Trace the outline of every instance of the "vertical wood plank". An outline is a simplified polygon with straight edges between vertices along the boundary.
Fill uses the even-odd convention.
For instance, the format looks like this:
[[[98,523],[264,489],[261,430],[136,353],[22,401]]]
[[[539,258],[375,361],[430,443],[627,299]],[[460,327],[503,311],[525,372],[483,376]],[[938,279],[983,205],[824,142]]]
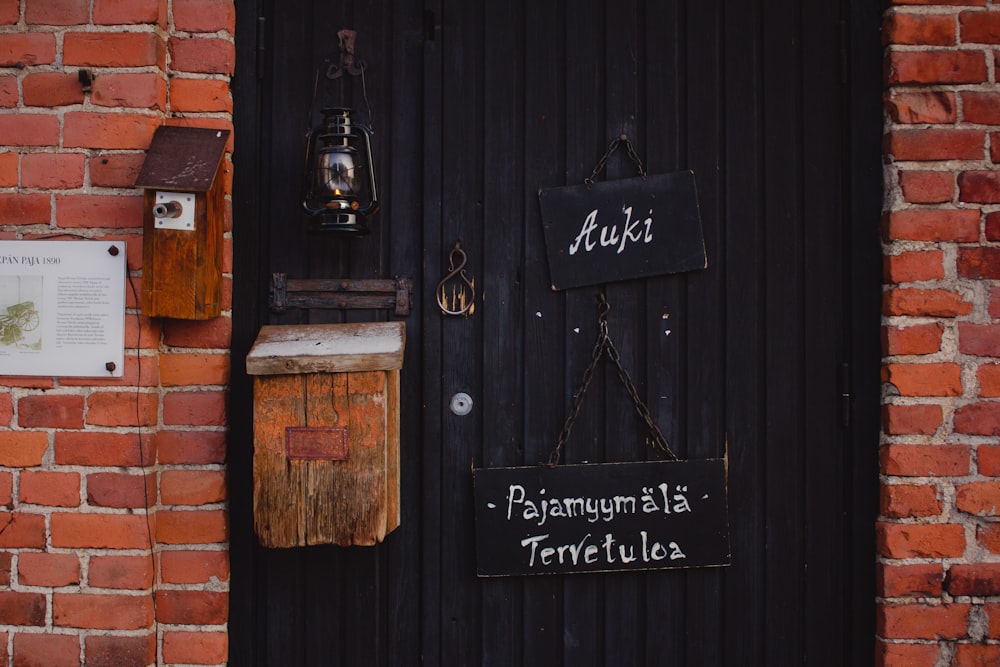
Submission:
[[[802,141],[797,111],[801,97],[800,10],[796,2],[780,2],[767,5],[763,26],[764,159],[767,171],[763,194],[766,226],[764,256],[767,268],[764,299],[766,386],[767,459],[765,468],[768,490],[781,489],[781,493],[767,492],[765,500],[767,555],[765,581],[783,582],[787,595],[768,595],[765,608],[767,623],[772,630],[766,637],[765,662],[776,664],[802,663],[804,651],[801,620],[804,612],[804,584],[802,530],[805,519],[801,502],[788,503],[788,498],[802,498],[804,471],[804,448],[816,446],[805,442],[801,377],[803,365],[802,278]]]
[[[474,316],[483,320],[483,371],[489,379],[482,382],[483,445],[480,466],[506,466],[523,464],[523,422],[521,413],[524,397],[522,369],[524,362],[520,333],[523,329],[523,253],[524,225],[519,194],[525,191],[523,166],[524,160],[524,27],[521,0],[485,3],[483,20],[484,98],[483,211],[483,266],[476,283],[478,293],[487,297],[476,304]],[[482,652],[479,664],[503,666],[520,663],[522,654],[522,595],[518,583],[501,579],[486,579],[479,581],[482,593]],[[509,370],[498,373],[489,370],[502,368]]]
[[[730,465],[729,490],[731,544],[734,563],[741,563],[726,573],[724,628],[728,629],[724,653],[725,664],[765,663],[763,634],[746,626],[746,618],[766,618],[763,605],[767,596],[764,499],[766,492],[764,470],[768,441],[759,406],[767,398],[761,386],[766,372],[762,360],[765,321],[760,311],[763,298],[765,218],[761,195],[764,178],[764,148],[760,138],[764,120],[762,109],[762,10],[760,1],[726,6],[723,20],[727,95],[724,108],[725,136],[723,171],[725,182],[724,208],[726,217],[726,370],[726,432]]]

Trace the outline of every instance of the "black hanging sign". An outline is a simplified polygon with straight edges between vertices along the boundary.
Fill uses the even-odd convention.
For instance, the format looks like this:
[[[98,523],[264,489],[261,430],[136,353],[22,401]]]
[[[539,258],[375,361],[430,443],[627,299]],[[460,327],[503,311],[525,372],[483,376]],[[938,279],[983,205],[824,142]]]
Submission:
[[[646,462],[477,469],[473,471],[478,576],[493,576],[685,568],[729,565],[730,558],[724,458],[710,460]]]
[[[693,171],[671,173],[540,190],[539,196],[552,288],[556,290],[623,280],[675,273],[705,268],[707,263]]]

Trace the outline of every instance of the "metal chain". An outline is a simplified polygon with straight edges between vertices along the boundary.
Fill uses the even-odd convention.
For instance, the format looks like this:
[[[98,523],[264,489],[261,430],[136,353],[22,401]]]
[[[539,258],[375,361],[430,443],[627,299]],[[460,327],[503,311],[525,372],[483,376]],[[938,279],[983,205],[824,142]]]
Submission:
[[[605,167],[610,157],[619,146],[624,143],[626,147],[627,154],[637,167],[640,175],[644,180],[647,176],[642,162],[637,155],[631,142],[625,134],[621,134],[620,136],[611,142],[608,148],[595,167],[590,176],[584,180],[589,189],[594,183],[596,178]]]
[[[589,387],[599,361],[606,351],[616,366],[619,378],[623,382],[639,416],[643,419],[653,439],[652,445],[664,452],[672,460],[677,460],[677,456],[671,451],[666,440],[655,423],[647,407],[640,397],[633,382],[621,363],[620,355],[611,340],[608,332],[607,315],[610,310],[610,305],[602,293],[599,300],[598,334],[590,360],[585,370],[579,391],[575,394],[567,419],[559,436],[557,444],[549,458],[549,466],[554,467],[559,463],[561,452],[578,417],[586,391]],[[648,437],[646,444],[650,444]]]

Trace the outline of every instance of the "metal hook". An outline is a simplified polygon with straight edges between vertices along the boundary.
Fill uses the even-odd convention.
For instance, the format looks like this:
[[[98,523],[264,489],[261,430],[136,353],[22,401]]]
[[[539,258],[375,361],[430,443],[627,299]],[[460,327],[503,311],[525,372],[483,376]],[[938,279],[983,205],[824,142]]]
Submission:
[[[467,256],[458,240],[449,254],[449,262],[448,273],[437,286],[436,293],[437,302],[443,314],[450,315],[462,315],[467,316],[473,314],[475,305],[475,284],[474,277],[471,281],[466,274],[465,267],[467,263]],[[447,283],[454,278],[458,278],[458,285],[452,285],[449,293]],[[468,286],[469,293],[465,292]]]
[[[332,80],[340,78],[345,72],[350,75],[355,76],[363,74],[366,68],[366,64],[361,61],[355,61],[355,49],[356,31],[347,29],[342,29],[337,32],[339,42],[340,58],[339,64],[335,63],[331,63],[327,70],[326,74],[327,78]]]

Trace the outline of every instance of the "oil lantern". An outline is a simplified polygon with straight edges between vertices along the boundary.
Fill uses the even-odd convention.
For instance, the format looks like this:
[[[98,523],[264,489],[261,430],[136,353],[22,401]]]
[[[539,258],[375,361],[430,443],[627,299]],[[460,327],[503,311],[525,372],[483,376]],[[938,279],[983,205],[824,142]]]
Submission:
[[[307,145],[303,207],[310,217],[309,230],[359,236],[369,234],[367,219],[374,215],[379,207],[375,173],[371,148],[371,132],[367,127],[352,122],[350,109],[336,107],[322,109],[322,123],[310,133]]]

